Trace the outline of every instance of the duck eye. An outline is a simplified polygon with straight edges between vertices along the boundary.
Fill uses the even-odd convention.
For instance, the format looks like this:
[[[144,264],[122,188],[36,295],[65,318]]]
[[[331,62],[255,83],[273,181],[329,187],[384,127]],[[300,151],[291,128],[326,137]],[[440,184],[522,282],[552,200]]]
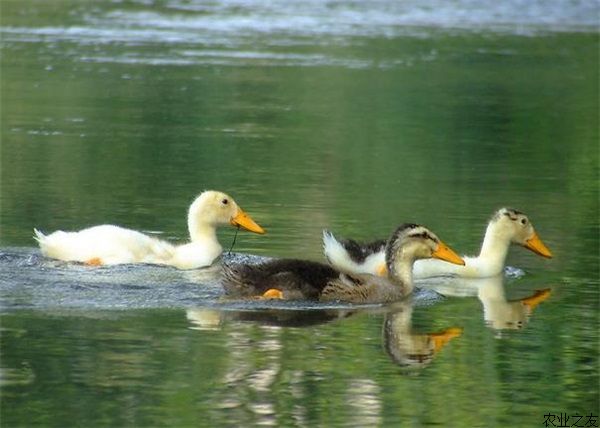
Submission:
[[[524,226],[527,222],[527,220],[526,219],[522,219],[521,222]]]
[[[228,203],[228,199],[223,199],[222,202],[222,204],[227,205]]]

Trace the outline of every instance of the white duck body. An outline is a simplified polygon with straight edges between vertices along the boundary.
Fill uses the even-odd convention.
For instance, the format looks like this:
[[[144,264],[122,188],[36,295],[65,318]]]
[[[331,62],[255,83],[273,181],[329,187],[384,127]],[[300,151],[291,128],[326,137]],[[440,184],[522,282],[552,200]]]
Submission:
[[[57,231],[49,235],[45,235],[37,229],[34,230],[36,239],[44,256],[65,261],[89,262],[95,259],[101,259],[102,263],[108,265],[123,263],[158,263],[170,259],[175,251],[175,247],[168,243],[151,237],[139,232],[113,225],[98,225],[75,232]]]
[[[416,262],[413,267],[413,272],[414,278],[419,279],[429,278],[439,276],[458,276],[468,278],[479,278],[497,275],[503,270],[504,262],[505,257],[501,258],[498,253],[494,253],[491,258],[476,256],[462,256],[466,266],[461,266],[462,269],[455,269],[444,266],[439,263],[420,263],[421,260]]]
[[[110,265],[126,263],[146,263],[170,265],[182,269],[191,269],[210,265],[222,253],[222,248],[217,239],[216,228],[222,224],[232,224],[257,233],[264,233],[263,229],[254,222],[235,202],[231,197],[221,192],[206,191],[196,198],[189,208],[188,217],[188,226],[191,242],[177,246],[133,230],[111,225],[94,226],[77,232],[57,231],[47,236],[35,229],[35,238],[39,243],[41,251],[45,256],[66,261],[76,261],[96,265]]]
[[[501,208],[494,215],[488,224],[479,256],[474,257],[462,256],[465,262],[464,266],[445,263],[430,259],[417,260],[413,266],[413,278],[420,279],[441,276],[455,276],[477,278],[499,275],[503,271],[510,244],[515,243],[521,245],[544,257],[551,258],[552,254],[539,238],[533,227],[524,214],[513,209],[507,208]],[[385,273],[383,266],[384,255],[383,250],[377,250],[375,243],[364,245],[351,241],[338,241],[327,231],[324,235],[324,251],[327,258],[332,265],[348,272],[379,274]],[[360,246],[365,257],[356,256],[361,253],[351,247]]]

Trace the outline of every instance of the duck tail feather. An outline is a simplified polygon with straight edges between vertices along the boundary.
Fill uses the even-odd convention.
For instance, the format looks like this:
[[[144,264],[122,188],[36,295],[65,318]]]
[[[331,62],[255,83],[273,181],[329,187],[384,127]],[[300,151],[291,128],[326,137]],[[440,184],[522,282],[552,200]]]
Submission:
[[[335,265],[340,254],[345,252],[344,246],[341,244],[331,232],[327,230],[323,230],[323,251],[326,257],[330,264]]]
[[[36,228],[34,228],[34,234],[33,238],[39,243],[40,243],[47,237],[41,231]]]

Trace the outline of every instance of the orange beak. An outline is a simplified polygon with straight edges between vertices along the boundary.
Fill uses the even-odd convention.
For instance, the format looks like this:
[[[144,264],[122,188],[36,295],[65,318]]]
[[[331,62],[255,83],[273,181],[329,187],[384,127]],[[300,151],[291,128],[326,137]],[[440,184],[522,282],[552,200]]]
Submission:
[[[232,225],[241,227],[249,231],[260,234],[264,234],[265,230],[260,226],[247,214],[240,208],[238,208],[238,213],[229,221]]]
[[[464,260],[459,256],[449,247],[441,241],[440,241],[436,250],[433,252],[432,257],[440,259],[454,264],[461,265],[465,265]]]
[[[547,288],[549,289],[537,290],[532,296],[525,298],[521,299],[522,304],[526,305],[531,311],[538,305],[547,299],[551,294],[551,289]]]
[[[439,333],[434,333],[428,334],[433,341],[434,345],[434,353],[439,352],[443,347],[446,344],[452,339],[456,337],[460,337],[462,335],[463,329],[459,327],[451,327]]]
[[[553,256],[551,252],[541,240],[535,231],[534,232],[533,236],[525,241],[524,247],[532,251],[537,254],[547,258],[552,258]]]
[[[386,277],[388,273],[387,267],[385,263],[382,263],[377,267],[376,272],[377,276]]]

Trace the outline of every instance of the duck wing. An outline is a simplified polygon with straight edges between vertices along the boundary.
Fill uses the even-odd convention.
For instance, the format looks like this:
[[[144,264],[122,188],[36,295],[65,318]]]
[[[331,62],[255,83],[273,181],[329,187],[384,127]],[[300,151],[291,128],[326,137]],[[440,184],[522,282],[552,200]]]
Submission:
[[[320,300],[325,301],[340,301],[352,303],[381,303],[394,301],[402,299],[405,295],[404,288],[391,282],[388,279],[373,275],[358,275],[340,274],[338,277],[330,281],[321,293]]]

